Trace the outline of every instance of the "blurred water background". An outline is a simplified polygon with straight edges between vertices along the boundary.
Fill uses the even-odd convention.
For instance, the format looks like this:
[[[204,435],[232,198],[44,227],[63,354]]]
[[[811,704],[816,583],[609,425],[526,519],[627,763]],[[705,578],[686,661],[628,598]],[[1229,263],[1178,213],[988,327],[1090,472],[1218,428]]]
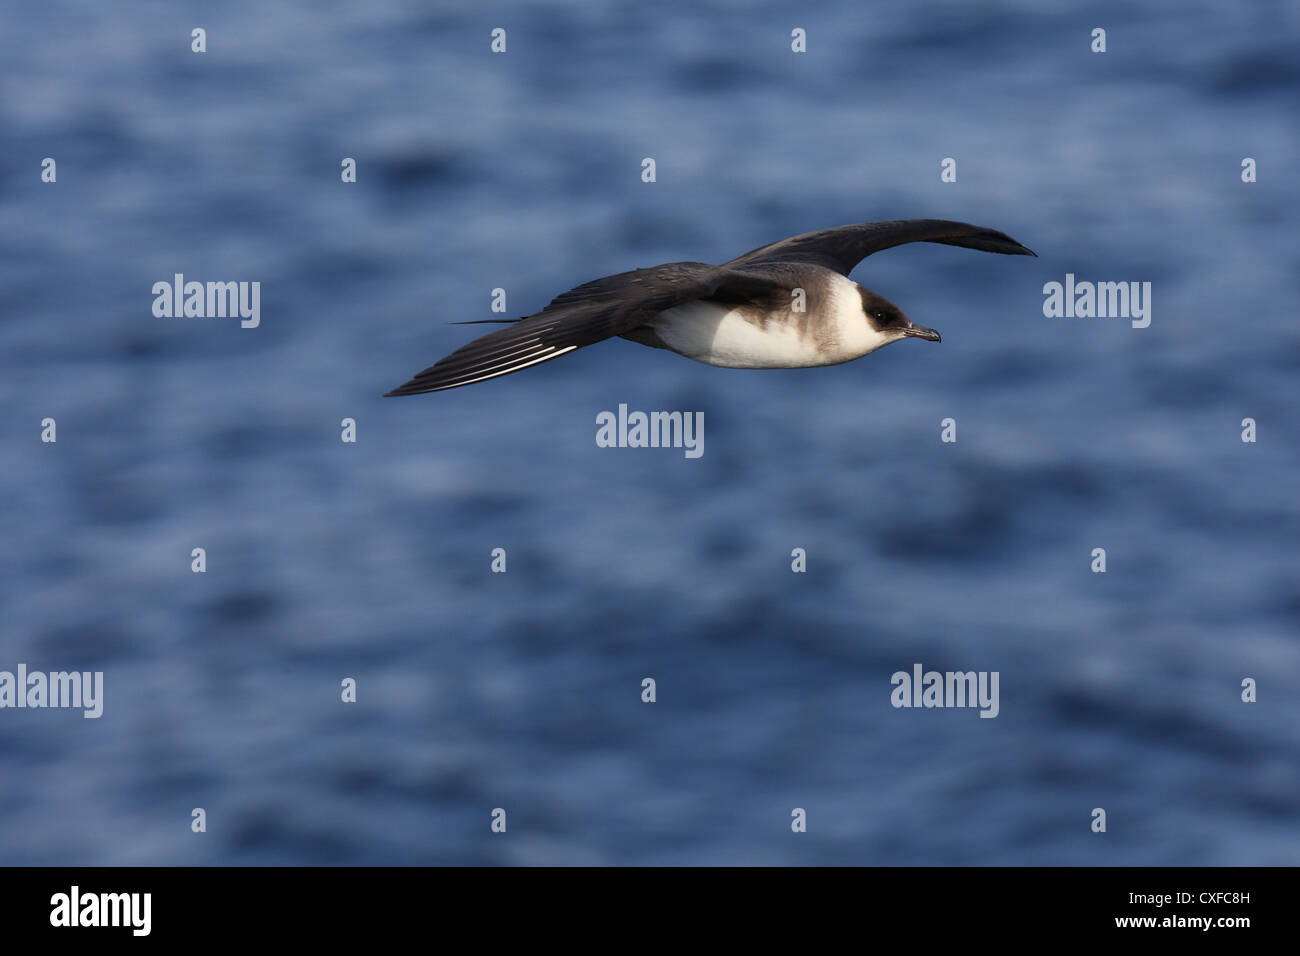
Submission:
[[[1300,541],[1296,226],[1300,15],[1296,3],[741,3],[100,3],[57,0],[6,10],[0,41],[1,669],[104,670],[105,712],[0,710],[0,864],[1300,864]],[[723,371],[617,340],[485,385],[410,399],[379,396],[480,332],[447,322],[488,317],[491,289],[504,286],[514,316],[591,277],[672,260],[723,261],[766,241],[847,222],[912,217],[957,218],[1006,231],[1040,253],[1036,261],[918,243],[873,256],[853,276],[943,333],[943,345],[908,341],[843,367],[773,372]],[[1000,715],[890,707],[890,675],[913,665],[1001,672]],[[618,407],[705,412],[705,454],[595,447],[595,414]],[[153,282],[187,279],[261,281],[261,324],[153,317]],[[1153,282],[1153,322],[1044,318],[1042,284],[1077,279]],[[1242,678],[1259,680],[1259,703],[1240,702]],[[488,831],[494,807],[508,810],[508,834]],[[791,808],[807,809],[808,833],[790,833]],[[507,549],[508,573],[488,573],[494,547]],[[339,702],[342,678],[358,680],[358,703]],[[1108,810],[1108,833],[1089,832],[1092,808]],[[1259,182],[1241,183],[1241,158],[1258,160]],[[358,182],[340,183],[342,157],[357,159]],[[939,182],[942,158],[958,160],[958,182]],[[1093,27],[1107,29],[1107,53],[1089,52]],[[191,548],[206,548],[208,572],[191,573]],[[1107,574],[1089,572],[1094,547],[1107,549]],[[507,53],[488,51],[494,27],[507,29]],[[44,156],[57,160],[57,184],[39,181]],[[192,808],[207,810],[208,832],[190,833]],[[39,442],[44,417],[57,420],[57,444]],[[808,550],[807,574],[790,572],[794,547]],[[957,419],[958,442],[938,440],[944,417]],[[207,30],[207,53],[190,52],[192,28]],[[807,30],[807,54],[790,52],[793,28]],[[642,157],[657,160],[657,183],[641,182]],[[345,417],[357,420],[357,444],[339,441]],[[1240,441],[1244,417],[1258,421],[1258,442]],[[639,700],[645,676],[657,680],[657,703]]]

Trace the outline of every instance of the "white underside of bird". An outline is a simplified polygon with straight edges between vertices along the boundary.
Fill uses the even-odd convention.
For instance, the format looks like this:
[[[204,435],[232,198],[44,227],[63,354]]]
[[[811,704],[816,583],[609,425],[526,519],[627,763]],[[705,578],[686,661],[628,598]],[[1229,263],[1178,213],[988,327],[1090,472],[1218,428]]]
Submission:
[[[791,308],[758,314],[751,307],[723,305],[706,301],[693,301],[660,313],[648,324],[668,349],[705,364],[722,367],[756,369],[817,367],[842,363],[859,358],[896,339],[876,331],[864,318],[859,285],[850,279],[827,272],[829,302],[822,303],[822,318],[813,335],[804,319],[806,313],[795,310],[800,297],[792,296]]]

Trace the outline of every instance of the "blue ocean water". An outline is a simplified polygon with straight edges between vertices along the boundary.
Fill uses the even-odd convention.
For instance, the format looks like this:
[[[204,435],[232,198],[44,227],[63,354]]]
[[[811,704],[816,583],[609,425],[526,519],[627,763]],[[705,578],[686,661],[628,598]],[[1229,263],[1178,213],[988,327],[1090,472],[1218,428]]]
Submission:
[[[50,2],[7,13],[0,37],[0,483],[5,515],[0,564],[0,669],[103,670],[105,712],[0,709],[0,864],[1300,864],[1300,554],[1297,279],[1298,5],[994,3],[420,4]],[[872,256],[853,275],[944,336],[942,345],[907,341],[842,367],[762,372],[716,369],[617,340],[484,385],[410,399],[379,396],[483,330],[446,323],[484,317],[499,286],[515,316],[592,277],[678,259],[720,262],[770,240],[847,222],[923,216],[964,220],[1006,231],[1039,253],[1037,260],[917,243]],[[1044,318],[1042,286],[1070,273],[1082,280],[1152,282],[1152,322]],[[261,282],[261,321],[154,318],[151,285],[173,277]],[[618,408],[703,411],[706,451],[596,448],[595,415]],[[1000,673],[1000,711],[892,708],[890,675],[913,667]],[[791,573],[791,549],[807,549],[808,573]],[[342,158],[357,159],[357,183],[340,182]],[[508,573],[488,570],[496,547],[507,549]],[[1094,27],[1107,30],[1107,53],[1089,51]],[[943,158],[957,159],[957,182],[939,181]],[[1258,182],[1241,182],[1242,158],[1257,160]],[[206,549],[207,573],[191,573],[192,548]],[[793,28],[807,30],[807,53],[790,52]],[[495,27],[508,31],[504,55],[488,50]],[[57,183],[41,182],[42,158],[57,160]],[[42,419],[56,419],[57,443],[40,442]],[[1245,677],[1258,681],[1258,703],[1240,701]],[[807,833],[790,832],[794,807],[807,810]],[[193,28],[206,29],[207,53],[190,52]],[[339,701],[345,677],[357,680],[357,703]],[[507,833],[489,831],[496,807],[508,811]]]

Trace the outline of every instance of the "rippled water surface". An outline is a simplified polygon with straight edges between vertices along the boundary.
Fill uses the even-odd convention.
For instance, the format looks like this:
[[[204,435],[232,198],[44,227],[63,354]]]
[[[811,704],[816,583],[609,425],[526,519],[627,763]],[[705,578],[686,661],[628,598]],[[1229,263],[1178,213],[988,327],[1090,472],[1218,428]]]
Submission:
[[[34,4],[0,30],[0,485],[6,512],[0,571],[0,669],[103,670],[105,713],[0,709],[0,863],[1300,864],[1300,559],[1297,276],[1297,5],[1180,5],[741,3],[693,5],[103,4]],[[847,221],[947,217],[1002,229],[1039,252],[1038,260],[916,244],[873,256],[853,276],[943,333],[943,345],[909,341],[841,367],[769,372],[716,369],[615,340],[490,384],[409,399],[378,397],[473,336],[497,286],[521,315],[587,278],[675,259],[723,261],[766,241]],[[595,414],[619,407],[703,411],[705,454],[595,447]],[[153,317],[151,286],[179,272],[192,279],[260,281],[262,323]],[[925,668],[1000,672],[1000,713],[892,708],[890,674]],[[1152,322],[1044,318],[1042,286],[1065,278],[1152,282]],[[488,52],[491,28],[507,29],[507,54]],[[508,810],[508,834],[488,831],[494,807]],[[1108,53],[1088,51],[1095,26],[1108,29]],[[339,702],[342,678],[357,679],[358,703]],[[790,833],[791,808],[807,810],[808,833]],[[1107,809],[1107,834],[1089,832],[1092,808]],[[357,159],[358,182],[340,183],[342,157]],[[1240,702],[1244,677],[1259,681],[1258,704]],[[488,573],[495,547],[507,549],[508,573]],[[193,27],[206,28],[208,53],[189,52]],[[1242,157],[1258,161],[1258,183],[1241,183]],[[207,810],[207,834],[190,833],[192,808]],[[807,549],[808,573],[790,573],[794,547]],[[939,182],[943,158],[957,159],[958,182]],[[808,31],[808,53],[789,51],[794,27]],[[57,160],[57,184],[40,182],[42,158]],[[190,572],[192,548],[206,548],[207,573]],[[358,442],[340,442],[341,419],[356,419]],[[45,417],[57,420],[57,444],[39,442]],[[1241,442],[1241,419],[1257,421],[1258,442]],[[1107,573],[1088,570],[1096,547],[1107,549]],[[657,703],[639,700],[645,676],[657,681]],[[656,159],[657,182],[641,182],[642,158]]]

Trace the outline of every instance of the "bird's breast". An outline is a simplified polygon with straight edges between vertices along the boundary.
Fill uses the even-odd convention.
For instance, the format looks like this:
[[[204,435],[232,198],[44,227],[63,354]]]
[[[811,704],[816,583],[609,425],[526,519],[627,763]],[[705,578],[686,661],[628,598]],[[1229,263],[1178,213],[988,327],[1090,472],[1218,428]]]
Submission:
[[[736,306],[701,301],[688,303],[660,313],[652,323],[657,336],[669,349],[706,364],[737,368],[788,368],[824,365],[834,362],[831,329],[816,327],[807,314],[765,311],[753,306]]]

